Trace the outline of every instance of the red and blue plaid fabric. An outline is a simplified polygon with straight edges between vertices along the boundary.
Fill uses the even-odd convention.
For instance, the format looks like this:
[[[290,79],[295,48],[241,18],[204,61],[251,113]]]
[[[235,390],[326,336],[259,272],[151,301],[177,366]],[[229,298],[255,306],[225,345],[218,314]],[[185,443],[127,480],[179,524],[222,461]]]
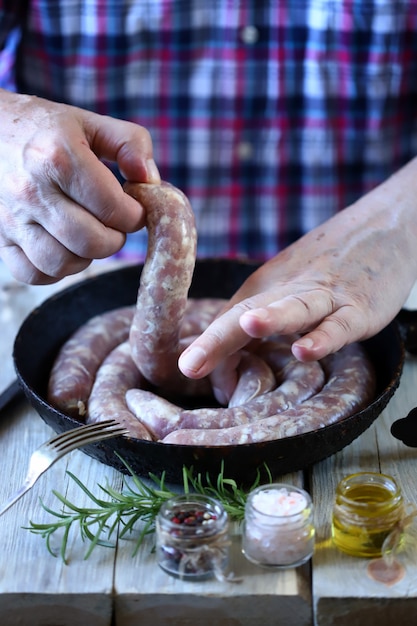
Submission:
[[[151,130],[155,148],[155,156],[163,178],[184,190],[191,200],[196,215],[200,256],[267,258],[374,187],[417,153],[417,0],[64,0],[30,0],[27,20],[17,58],[15,78],[18,90],[137,122]],[[123,256],[142,256],[145,243],[141,235],[131,236],[122,252]],[[9,66],[13,40],[3,50],[3,67]]]

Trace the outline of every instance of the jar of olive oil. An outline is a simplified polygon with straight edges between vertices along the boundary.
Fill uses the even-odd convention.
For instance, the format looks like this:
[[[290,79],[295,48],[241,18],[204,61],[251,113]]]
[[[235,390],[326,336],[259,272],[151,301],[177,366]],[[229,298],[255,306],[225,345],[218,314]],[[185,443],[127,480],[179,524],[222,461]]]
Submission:
[[[332,536],[334,544],[342,551],[356,557],[377,557],[382,555],[382,548],[385,540],[392,531],[398,526],[403,516],[403,500],[401,492],[397,484],[393,478],[387,475],[371,472],[360,472],[348,476],[341,480],[336,490],[332,521]]]

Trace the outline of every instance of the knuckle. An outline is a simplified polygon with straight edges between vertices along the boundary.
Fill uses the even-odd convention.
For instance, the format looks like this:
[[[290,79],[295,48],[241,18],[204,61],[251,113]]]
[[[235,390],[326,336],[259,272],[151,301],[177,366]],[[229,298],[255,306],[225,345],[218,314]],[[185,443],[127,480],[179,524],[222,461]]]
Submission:
[[[142,145],[146,145],[151,146],[152,142],[151,134],[148,129],[143,126],[136,124],[132,124],[133,128],[133,132],[135,136],[134,139],[139,139],[142,144]]]
[[[343,334],[347,334],[351,333],[352,329],[352,327],[348,320],[344,317],[342,316],[336,315],[330,320],[334,323],[333,324],[337,326],[338,330],[342,332]]]
[[[240,317],[244,313],[252,310],[259,307],[259,304],[254,297],[250,297],[240,301],[234,304],[230,310],[234,314]]]
[[[39,185],[33,179],[25,180],[21,178],[16,180],[13,192],[14,196],[17,201],[14,208],[14,213],[16,217],[19,215],[19,207],[23,207],[22,217],[25,217],[24,213],[26,206],[34,207],[38,205],[40,200],[41,192]]]
[[[30,285],[41,285],[53,282],[55,280],[46,275],[28,259],[23,250],[17,244],[10,244],[1,248],[0,257],[7,265],[12,276],[19,282]]]
[[[206,340],[209,340],[212,350],[216,351],[216,350],[221,348],[224,343],[225,337],[225,332],[219,324],[213,324],[209,331],[206,334]]]
[[[296,295],[293,295],[290,297],[292,301],[301,306],[301,307],[306,315],[310,315],[312,313],[312,309],[307,300],[300,296]]]
[[[77,176],[77,170],[74,166],[74,156],[70,149],[54,134],[49,134],[42,136],[37,132],[26,145],[23,152],[23,162],[27,171],[32,171],[34,176],[43,179],[51,179],[64,188]]]
[[[122,233],[103,227],[88,231],[83,231],[82,236],[75,239],[71,242],[71,249],[79,256],[88,259],[102,259],[118,252],[126,240],[126,236]]]

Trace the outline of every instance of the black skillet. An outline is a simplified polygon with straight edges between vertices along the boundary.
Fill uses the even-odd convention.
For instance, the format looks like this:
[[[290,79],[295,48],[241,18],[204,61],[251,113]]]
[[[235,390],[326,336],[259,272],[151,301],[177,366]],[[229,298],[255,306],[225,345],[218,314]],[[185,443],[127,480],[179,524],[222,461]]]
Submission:
[[[404,347],[397,323],[393,322],[373,338],[364,343],[377,372],[377,391],[374,401],[363,410],[340,422],[312,432],[269,442],[221,447],[188,446],[170,445],[127,438],[117,438],[83,447],[85,453],[121,471],[126,471],[115,451],[125,460],[138,475],[146,476],[151,472],[159,475],[165,470],[167,480],[175,483],[182,482],[182,466],[193,467],[195,471],[217,477],[223,461],[226,476],[243,483],[252,483],[258,469],[262,472],[265,463],[275,476],[302,469],[335,453],[350,443],[372,424],[387,404],[399,384],[404,358]],[[29,315],[23,323],[16,337],[13,357],[18,378],[29,401],[47,424],[58,433],[80,425],[76,420],[54,409],[44,398],[51,366],[59,348],[72,332],[93,316],[113,308],[133,304],[136,300],[141,266],[128,266],[85,280],[51,297]],[[225,260],[200,260],[196,265],[190,297],[230,297],[257,265]]]

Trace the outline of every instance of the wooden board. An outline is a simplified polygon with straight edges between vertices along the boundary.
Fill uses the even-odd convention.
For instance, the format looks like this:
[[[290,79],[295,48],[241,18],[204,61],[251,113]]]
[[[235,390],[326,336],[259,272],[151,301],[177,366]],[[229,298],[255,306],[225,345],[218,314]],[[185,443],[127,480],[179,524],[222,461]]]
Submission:
[[[276,623],[276,616],[280,614],[281,623],[290,626],[309,626],[312,622],[312,616],[309,565],[296,569],[273,571],[262,569],[248,562],[241,552],[241,530],[237,524],[231,527],[231,539],[230,570],[241,582],[220,582],[216,580],[201,582],[184,582],[168,575],[157,566],[152,552],[153,538],[144,544],[136,557],[129,561],[125,552],[132,549],[120,543],[116,561],[115,583],[118,626],[133,626],[137,624],[156,624],[160,626],[197,624],[201,626],[211,626],[215,624],[241,626]],[[299,473],[277,478],[285,482],[300,485],[303,476]]]
[[[313,562],[313,600],[316,617],[316,626],[364,624],[370,625],[387,626],[397,623],[403,625],[415,625],[417,617],[417,546],[415,521],[410,530],[410,537],[398,559],[406,569],[405,577],[392,587],[376,582],[368,574],[368,560],[349,556],[337,550],[331,542],[331,513],[336,485],[341,478],[354,472],[367,470],[386,473],[394,477],[401,487],[406,501],[417,505],[416,473],[417,461],[417,449],[407,447],[392,436],[389,430],[392,422],[406,415],[417,403],[417,362],[409,359],[403,375],[399,389],[385,410],[370,429],[338,454],[315,466],[311,473],[311,486],[317,514],[318,539]]]
[[[415,625],[417,613],[417,522],[413,524],[411,538],[400,558],[407,572],[403,580],[391,587],[372,581],[367,574],[367,561],[342,554],[332,545],[330,534],[331,513],[336,485],[343,476],[361,470],[383,471],[394,476],[400,484],[406,500],[417,505],[416,471],[417,449],[408,448],[393,438],[389,431],[391,423],[417,405],[417,361],[408,359],[399,390],[374,425],[347,448],[311,469],[305,486],[313,496],[317,534],[316,550],[312,562],[300,568],[273,572],[263,570],[246,561],[241,552],[239,528],[233,527],[230,570],[243,579],[242,583],[222,583],[215,580],[202,583],[184,582],[171,577],[158,568],[152,550],[153,541],[150,537],[135,557],[131,555],[135,538],[117,541],[115,549],[97,547],[88,560],[83,560],[87,546],[81,542],[78,532],[71,535],[68,546],[69,565],[48,553],[43,539],[23,529],[31,519],[40,522],[52,519],[38,504],[41,496],[46,505],[56,509],[58,504],[51,491],[56,489],[81,506],[90,503],[66,474],[67,468],[78,476],[94,493],[101,495],[97,485],[107,482],[119,490],[127,478],[77,450],[59,461],[41,478],[32,490],[0,519],[0,608],[1,626],[72,626],[77,623],[92,626],[209,626],[251,626],[275,624],[289,626],[368,626]],[[23,481],[30,453],[39,445],[52,436],[53,432],[26,403],[22,403],[0,414],[0,450],[1,460],[0,503]],[[46,297],[70,283],[102,270],[104,266],[94,266],[82,275],[48,287],[30,287],[16,284],[0,262],[0,319],[2,323],[2,336],[0,340],[0,391],[14,378],[12,355],[14,337],[24,317]],[[299,473],[282,478],[288,482],[303,485],[303,475]]]

